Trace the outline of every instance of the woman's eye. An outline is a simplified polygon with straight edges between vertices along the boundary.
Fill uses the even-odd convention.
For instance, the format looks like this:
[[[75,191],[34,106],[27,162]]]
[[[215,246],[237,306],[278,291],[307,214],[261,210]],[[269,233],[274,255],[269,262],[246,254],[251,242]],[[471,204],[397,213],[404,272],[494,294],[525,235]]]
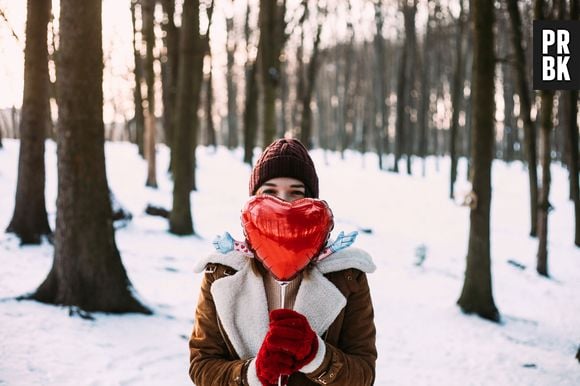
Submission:
[[[277,194],[276,191],[275,191],[271,189],[266,189],[268,190],[265,190],[261,193],[266,194],[273,195]]]
[[[295,195],[304,196],[305,194],[304,192],[300,191],[293,191],[292,194]]]

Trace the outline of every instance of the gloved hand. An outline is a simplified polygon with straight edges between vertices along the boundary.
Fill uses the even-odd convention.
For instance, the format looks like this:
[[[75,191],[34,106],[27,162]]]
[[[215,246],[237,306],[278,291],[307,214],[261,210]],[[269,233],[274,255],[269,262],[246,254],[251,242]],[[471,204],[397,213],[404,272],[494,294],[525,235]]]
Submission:
[[[223,236],[219,236],[219,235],[213,240],[213,244],[216,250],[221,253],[227,253],[233,250],[234,248],[234,241],[233,237],[228,233],[230,232],[225,232]]]
[[[275,384],[280,375],[289,375],[298,370],[313,360],[318,349],[318,339],[305,316],[290,309],[280,309],[270,312],[270,323],[268,331],[256,358],[256,369],[258,377],[264,385]]]
[[[355,240],[358,235],[358,231],[354,231],[346,235],[345,236],[343,231],[341,231],[338,235],[336,239],[329,247],[332,251],[332,252],[336,252],[347,247],[348,247],[353,244]]]

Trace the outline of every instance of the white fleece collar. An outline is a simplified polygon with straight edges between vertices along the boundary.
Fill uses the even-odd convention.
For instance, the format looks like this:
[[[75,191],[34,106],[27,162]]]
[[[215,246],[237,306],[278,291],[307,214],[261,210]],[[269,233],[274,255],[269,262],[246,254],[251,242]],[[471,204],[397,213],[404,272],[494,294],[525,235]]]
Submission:
[[[223,327],[237,354],[243,359],[255,357],[268,330],[268,309],[263,279],[253,272],[246,256],[236,251],[225,254],[213,254],[198,262],[195,267],[196,272],[201,272],[207,263],[217,263],[231,267],[237,271],[234,275],[224,277],[214,282],[211,289],[217,313]],[[369,255],[363,251],[352,247],[333,254],[315,265],[310,274],[303,278],[295,302],[294,310],[305,315],[314,331],[319,335],[326,331],[346,304],[346,299],[338,289],[323,274],[353,267],[368,273],[374,271],[375,267]]]

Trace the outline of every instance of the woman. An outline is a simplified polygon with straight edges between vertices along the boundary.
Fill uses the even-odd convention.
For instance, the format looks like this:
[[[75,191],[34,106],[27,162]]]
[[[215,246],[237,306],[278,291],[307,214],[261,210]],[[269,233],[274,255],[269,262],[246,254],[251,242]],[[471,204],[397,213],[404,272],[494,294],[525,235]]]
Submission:
[[[224,253],[215,253],[198,263],[196,269],[205,272],[196,312],[194,329],[189,342],[190,352],[190,376],[196,385],[276,385],[281,373],[284,384],[291,386],[324,384],[357,386],[372,385],[374,381],[376,357],[374,315],[366,273],[374,271],[375,267],[369,255],[362,250],[351,248],[339,250],[311,265],[289,283],[286,290],[285,309],[280,309],[279,285],[261,263],[242,249]],[[249,186],[250,195],[268,194],[290,202],[306,197],[318,198],[318,179],[313,162],[304,146],[296,139],[278,139],[263,152],[253,169]]]

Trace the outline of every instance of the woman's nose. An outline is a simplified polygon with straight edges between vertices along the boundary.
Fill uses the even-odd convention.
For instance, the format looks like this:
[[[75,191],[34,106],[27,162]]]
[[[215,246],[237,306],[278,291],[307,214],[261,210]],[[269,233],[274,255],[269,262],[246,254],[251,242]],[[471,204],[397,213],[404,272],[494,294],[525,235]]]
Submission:
[[[288,202],[294,201],[292,200],[294,199],[293,195],[288,192],[279,192],[276,196],[281,199]]]

